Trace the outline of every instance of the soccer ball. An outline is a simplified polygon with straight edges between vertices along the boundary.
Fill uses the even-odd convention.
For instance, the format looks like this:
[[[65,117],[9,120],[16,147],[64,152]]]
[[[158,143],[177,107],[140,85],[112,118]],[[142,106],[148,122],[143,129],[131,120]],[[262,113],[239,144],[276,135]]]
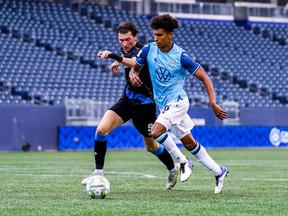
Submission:
[[[90,197],[94,199],[104,199],[110,192],[110,184],[108,180],[104,176],[98,175],[94,175],[96,176],[92,176],[88,183],[87,185],[86,183],[86,192],[88,195]]]

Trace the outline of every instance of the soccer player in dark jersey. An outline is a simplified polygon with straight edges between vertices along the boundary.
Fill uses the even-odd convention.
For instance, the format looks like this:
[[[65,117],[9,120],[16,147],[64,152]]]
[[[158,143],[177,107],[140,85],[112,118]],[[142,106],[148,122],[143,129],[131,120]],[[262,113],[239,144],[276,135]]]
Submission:
[[[176,144],[169,149],[166,149],[152,138],[151,133],[151,129],[154,123],[157,118],[156,113],[156,106],[154,101],[152,85],[149,72],[140,74],[141,79],[144,84],[140,87],[136,87],[132,85],[129,79],[129,73],[130,69],[135,63],[135,58],[137,54],[141,49],[143,45],[137,42],[138,36],[138,29],[132,22],[124,22],[119,25],[116,30],[121,48],[122,56],[120,56],[107,50],[98,52],[97,56],[101,58],[111,58],[117,61],[111,65],[110,69],[116,74],[119,70],[119,63],[123,64],[125,67],[125,71],[126,85],[122,97],[111,108],[106,111],[96,130],[94,147],[94,151],[96,167],[95,171],[89,176],[81,181],[81,184],[86,185],[92,175],[103,175],[104,162],[107,148],[107,136],[112,130],[131,119],[132,119],[134,125],[142,136],[147,150],[156,156],[166,167],[168,171],[168,179],[166,185],[166,189],[171,189],[177,183],[177,177],[181,166],[181,181],[186,181],[190,176],[193,168],[187,164],[191,164],[189,159],[184,156],[176,145]],[[174,164],[171,154],[179,163],[180,164]],[[144,67],[143,70],[148,70],[148,67]]]

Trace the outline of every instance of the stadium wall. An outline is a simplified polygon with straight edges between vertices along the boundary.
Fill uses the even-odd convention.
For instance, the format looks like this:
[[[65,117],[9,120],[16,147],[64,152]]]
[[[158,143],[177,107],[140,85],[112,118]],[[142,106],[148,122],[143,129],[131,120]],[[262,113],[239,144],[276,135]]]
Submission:
[[[197,125],[192,132],[197,140],[208,148],[220,148],[267,147],[283,147],[288,145],[288,110],[284,108],[243,108],[240,112],[240,126],[224,126],[222,121],[218,120],[214,115],[210,109],[198,108],[192,107],[189,111],[190,116],[192,116],[194,121]],[[92,150],[94,146],[94,135],[96,128],[92,126],[88,127],[80,126],[65,126],[59,127],[58,146],[59,151],[80,150]],[[122,126],[111,132],[108,137],[108,149],[115,149],[143,148],[145,147],[141,137],[137,131],[133,126]],[[174,136],[175,141],[180,147],[182,146],[179,140]]]
[[[38,146],[46,150],[56,150],[58,142],[57,141],[57,128],[61,125],[65,125],[65,111],[64,107],[50,106],[41,106],[19,105],[15,106],[11,105],[5,106],[0,106],[0,151],[18,151],[22,150],[22,145],[25,143],[30,143],[32,151],[37,150]]]

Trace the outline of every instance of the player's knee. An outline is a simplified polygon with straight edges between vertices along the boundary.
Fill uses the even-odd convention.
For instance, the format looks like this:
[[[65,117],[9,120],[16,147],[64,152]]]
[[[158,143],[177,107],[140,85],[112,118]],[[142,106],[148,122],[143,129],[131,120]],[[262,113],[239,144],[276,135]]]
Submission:
[[[197,145],[197,143],[193,136],[191,134],[187,134],[187,135],[180,139],[185,148],[190,151],[194,149]]]
[[[166,127],[161,124],[157,123],[156,122],[153,126],[151,131],[151,135],[155,140],[163,134],[166,133]]]
[[[151,136],[155,139],[156,139],[164,133],[158,130],[152,130],[151,132]]]
[[[98,126],[96,130],[96,134],[105,135],[105,136],[108,135],[109,131],[106,129],[102,127],[100,127]]]

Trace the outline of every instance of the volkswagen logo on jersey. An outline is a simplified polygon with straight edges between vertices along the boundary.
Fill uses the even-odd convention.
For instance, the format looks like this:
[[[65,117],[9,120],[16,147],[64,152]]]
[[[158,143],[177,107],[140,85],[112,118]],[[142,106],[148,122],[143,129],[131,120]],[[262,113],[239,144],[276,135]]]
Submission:
[[[161,67],[159,67],[156,71],[156,75],[157,79],[161,81],[161,82],[165,82],[169,81],[171,77],[171,73],[170,72],[167,68]]]

